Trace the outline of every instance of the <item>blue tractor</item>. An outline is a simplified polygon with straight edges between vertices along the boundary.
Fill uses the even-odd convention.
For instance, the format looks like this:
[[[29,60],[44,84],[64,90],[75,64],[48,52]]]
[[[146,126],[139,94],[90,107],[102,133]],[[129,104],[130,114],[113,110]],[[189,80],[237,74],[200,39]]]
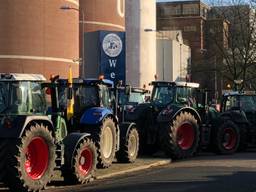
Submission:
[[[120,121],[117,114],[118,103],[116,96],[117,91],[112,90],[117,90],[112,81],[104,79],[74,79],[72,86],[74,101],[74,115],[71,120],[78,131],[90,133],[92,138],[96,145],[98,154],[98,161],[97,168],[106,168],[111,165],[115,157],[116,157],[119,162],[134,162],[138,154],[139,142],[139,138],[135,123],[131,123]],[[65,90],[60,94],[64,99],[59,100],[65,100]],[[65,83],[65,79],[61,81]],[[64,108],[66,107],[64,102]]]

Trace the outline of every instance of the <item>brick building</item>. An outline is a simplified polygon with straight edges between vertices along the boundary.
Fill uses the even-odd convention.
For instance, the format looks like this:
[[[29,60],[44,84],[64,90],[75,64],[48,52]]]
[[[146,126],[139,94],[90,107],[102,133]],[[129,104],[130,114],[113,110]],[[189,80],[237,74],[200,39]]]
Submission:
[[[205,50],[205,39],[204,37],[205,33],[205,29],[207,14],[210,9],[211,8],[200,0],[194,1],[183,1],[165,2],[157,3],[157,30],[181,30],[183,35],[184,43],[191,47],[191,68],[190,72],[192,75],[192,80],[201,83],[204,87],[203,83],[206,82],[201,78],[202,76],[200,69],[203,63],[204,54],[202,54],[202,50]]]

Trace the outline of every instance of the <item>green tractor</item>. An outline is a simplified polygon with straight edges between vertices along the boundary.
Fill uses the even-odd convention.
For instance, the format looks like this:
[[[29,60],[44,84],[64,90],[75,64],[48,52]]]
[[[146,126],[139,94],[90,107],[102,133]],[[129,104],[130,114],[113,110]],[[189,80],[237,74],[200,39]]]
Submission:
[[[253,91],[233,91],[224,94],[222,98],[221,109],[221,117],[223,120],[222,126],[226,133],[226,139],[230,139],[230,145],[239,145],[238,148],[240,150],[246,150],[247,147],[256,145],[256,93]]]
[[[168,82],[156,81],[151,83],[153,89],[150,102],[148,103],[139,104],[134,110],[130,111],[126,116],[128,120],[136,122],[139,131],[140,139],[140,149],[143,153],[150,154],[154,153],[161,148],[166,154],[174,159],[179,159],[192,156],[200,149],[214,148],[214,150],[219,151],[219,147],[222,147],[222,143],[214,137],[220,135],[221,129],[218,129],[220,122],[219,113],[213,108],[206,105],[208,92],[199,88],[199,84],[195,83],[181,82]],[[232,153],[231,149],[222,150],[222,153]]]
[[[38,191],[44,188],[51,180],[56,169],[61,170],[65,181],[76,183],[85,183],[93,179],[97,160],[95,144],[89,139],[89,134],[85,133],[72,132],[72,128],[68,129],[65,112],[61,110],[59,103],[57,86],[54,80],[49,83],[45,83],[45,79],[42,75],[32,74],[14,74],[0,74],[0,117],[1,121],[0,128],[0,180],[9,187],[11,191]],[[46,89],[51,98],[49,103],[51,103],[50,110],[47,108]]]

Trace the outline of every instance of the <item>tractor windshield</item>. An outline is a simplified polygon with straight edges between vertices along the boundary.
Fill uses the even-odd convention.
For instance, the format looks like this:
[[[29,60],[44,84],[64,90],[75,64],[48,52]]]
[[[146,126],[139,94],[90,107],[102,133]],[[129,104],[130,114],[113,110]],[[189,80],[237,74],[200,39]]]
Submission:
[[[173,102],[176,90],[176,88],[175,87],[167,86],[155,86],[152,93],[152,102],[163,105],[167,105]]]
[[[133,92],[133,91],[129,94],[131,95],[126,95],[124,91],[125,90],[123,90],[119,92],[119,104],[124,105],[128,103],[137,103],[135,104],[143,103],[145,102],[145,98],[144,93],[138,92]]]
[[[4,81],[6,82],[0,82],[0,113],[16,113],[14,114],[27,113],[33,112],[37,113],[45,111],[46,107],[45,100],[40,84],[35,82],[25,82],[27,81],[21,82],[14,81],[12,82],[8,82]],[[30,92],[31,93],[31,97],[29,97]]]
[[[226,99],[225,105],[224,107],[224,111],[238,109],[240,109],[246,112],[255,111],[256,109],[256,96],[249,95],[245,95],[241,96],[235,95],[237,96],[228,96]]]
[[[75,87],[75,93],[74,97],[75,101],[75,105],[80,108],[83,108],[97,106],[99,105],[99,90],[97,86],[77,86],[79,87]]]

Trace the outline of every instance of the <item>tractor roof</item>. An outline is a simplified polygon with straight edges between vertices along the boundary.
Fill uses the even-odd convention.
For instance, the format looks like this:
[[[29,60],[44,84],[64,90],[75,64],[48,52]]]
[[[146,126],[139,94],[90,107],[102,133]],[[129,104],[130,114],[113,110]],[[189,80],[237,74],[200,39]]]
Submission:
[[[79,79],[74,79],[74,83],[76,83],[81,84],[81,83],[86,85],[89,86],[99,85],[99,84],[108,86],[109,87],[113,87],[114,85],[113,81],[106,79],[98,80],[100,79],[81,79],[77,78]]]
[[[46,81],[46,79],[43,75],[39,74],[31,74],[15,73],[0,73],[0,81]]]
[[[140,93],[144,93],[142,94],[146,93],[149,93],[150,91],[146,89],[142,88],[135,87],[131,87],[131,92]],[[124,91],[125,90],[125,86],[120,86],[122,87],[118,87],[118,88],[120,91]]]
[[[242,92],[236,91],[232,91],[224,93],[223,97],[224,95],[224,97],[229,96],[252,96],[256,95],[256,92],[254,91],[240,91]]]
[[[154,81],[150,84],[160,86],[171,86],[186,87],[195,88],[199,88],[199,84],[198,83],[186,82],[174,82],[158,81]]]

